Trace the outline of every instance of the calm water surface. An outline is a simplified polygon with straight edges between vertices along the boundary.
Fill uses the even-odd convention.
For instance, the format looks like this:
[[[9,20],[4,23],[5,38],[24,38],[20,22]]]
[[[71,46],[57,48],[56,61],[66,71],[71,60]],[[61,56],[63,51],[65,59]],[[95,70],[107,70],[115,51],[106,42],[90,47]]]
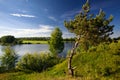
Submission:
[[[17,45],[13,46],[12,47],[19,56],[21,56],[27,53],[32,53],[30,54],[35,53],[48,52],[49,52],[49,48],[48,44],[25,44],[21,45]],[[66,56],[66,54],[68,51],[69,50],[72,48],[73,44],[74,43],[72,43],[68,42],[70,43],[65,43],[65,47],[62,53],[61,54],[62,56]],[[4,54],[3,53],[3,48],[6,46],[1,46],[0,44],[0,55]]]

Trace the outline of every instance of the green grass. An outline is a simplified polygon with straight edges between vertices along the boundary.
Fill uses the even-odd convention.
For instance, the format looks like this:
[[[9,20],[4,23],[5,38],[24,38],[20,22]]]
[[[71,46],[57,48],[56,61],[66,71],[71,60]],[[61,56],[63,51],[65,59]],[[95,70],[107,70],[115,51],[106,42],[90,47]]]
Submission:
[[[89,80],[89,78],[87,77],[85,78],[77,77],[63,76],[58,76],[60,77],[56,76],[52,76],[47,74],[47,72],[41,73],[36,73],[28,74],[21,72],[18,72],[14,73],[8,73],[0,74],[0,80]]]
[[[35,40],[37,41],[27,40],[23,40],[23,42],[21,43],[26,44],[48,44],[48,41],[39,41]]]
[[[111,43],[110,45],[102,44],[96,47],[91,48],[88,52],[77,52],[77,53],[74,57],[72,62],[72,66],[75,67],[76,67],[75,72],[75,77],[71,78],[71,77],[66,75],[67,73],[67,59],[61,63],[54,66],[55,67],[50,68],[47,70],[40,73],[34,73],[28,74],[21,72],[12,73],[8,73],[0,74],[0,80],[120,80],[120,48],[120,42],[118,43]]]

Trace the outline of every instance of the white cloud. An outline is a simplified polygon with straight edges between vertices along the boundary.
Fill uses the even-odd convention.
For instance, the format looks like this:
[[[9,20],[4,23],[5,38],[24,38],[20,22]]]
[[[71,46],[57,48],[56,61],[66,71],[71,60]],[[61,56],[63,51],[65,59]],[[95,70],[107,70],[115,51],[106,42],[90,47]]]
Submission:
[[[48,18],[54,21],[58,21],[57,20],[55,17],[51,16],[48,17]]]
[[[14,13],[16,14],[10,14],[10,15],[18,17],[26,17],[31,18],[35,18],[37,16],[25,14]]]
[[[54,29],[54,27],[50,25],[41,25],[41,24],[37,27],[39,28],[12,28],[8,27],[0,26],[0,37],[6,35],[12,35],[16,37],[50,37],[51,33]],[[69,38],[74,37],[76,36],[72,33],[67,32],[69,31],[63,31],[63,38]]]
[[[48,25],[39,25],[39,28],[34,29],[30,28],[25,29],[23,28],[24,29],[20,28],[22,29],[18,28],[19,29],[14,28],[4,27],[0,27],[0,36],[9,35],[14,35],[16,37],[46,37],[50,36],[51,33],[54,28],[52,26]]]

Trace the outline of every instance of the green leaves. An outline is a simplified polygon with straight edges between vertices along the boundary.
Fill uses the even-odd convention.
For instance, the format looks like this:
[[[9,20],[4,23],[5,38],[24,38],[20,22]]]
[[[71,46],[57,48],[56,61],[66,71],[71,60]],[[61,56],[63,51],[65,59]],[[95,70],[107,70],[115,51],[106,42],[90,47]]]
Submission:
[[[1,59],[2,64],[0,65],[5,66],[6,70],[14,69],[15,67],[15,63],[16,63],[18,59],[18,55],[16,54],[15,54],[14,50],[10,47],[5,47],[4,52],[5,53],[1,56],[0,60]]]
[[[83,5],[82,10],[79,14],[77,14],[73,20],[69,21],[65,21],[64,24],[67,29],[71,32],[76,34],[78,37],[78,35],[81,36],[80,41],[79,40],[80,44],[84,44],[84,47],[86,44],[86,47],[93,46],[95,46],[103,42],[108,42],[110,38],[109,36],[113,34],[113,29],[114,25],[112,25],[109,23],[113,20],[113,16],[111,15],[107,20],[105,12],[104,12],[101,8],[99,12],[95,17],[94,14],[91,14],[89,13],[90,9],[89,1],[88,1]]]
[[[90,10],[89,0],[87,0],[87,2],[83,5],[82,10],[83,8],[84,13],[88,13]]]
[[[62,52],[64,48],[64,44],[62,36],[62,33],[60,29],[59,28],[55,28],[55,30],[51,33],[51,37],[49,43],[49,49],[54,56],[57,56],[57,54]]]
[[[1,41],[3,45],[9,44],[13,44],[15,41],[16,40],[14,36],[9,35],[7,36],[3,36],[1,37]]]
[[[47,53],[43,53],[37,54],[39,53],[35,53],[31,54],[27,54],[22,57],[17,64],[17,67],[15,67],[19,70],[26,71],[24,72],[29,71],[33,71],[40,72],[47,69],[47,68],[51,67],[59,62],[59,59],[55,57],[51,56],[51,54]]]

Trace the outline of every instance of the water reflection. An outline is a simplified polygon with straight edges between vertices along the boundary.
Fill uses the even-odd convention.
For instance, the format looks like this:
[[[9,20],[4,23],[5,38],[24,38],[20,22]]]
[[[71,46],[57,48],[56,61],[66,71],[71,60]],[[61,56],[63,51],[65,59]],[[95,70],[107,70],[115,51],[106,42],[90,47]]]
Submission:
[[[12,47],[19,56],[21,56],[27,53],[36,53],[45,52],[49,52],[49,48],[48,44],[25,44],[21,45],[17,45],[13,46]],[[70,51],[71,47],[72,49],[73,43],[69,42],[70,43],[65,43],[65,46],[63,51],[60,55],[65,57],[69,49]],[[6,46],[0,46],[0,56],[3,52],[2,49]]]

